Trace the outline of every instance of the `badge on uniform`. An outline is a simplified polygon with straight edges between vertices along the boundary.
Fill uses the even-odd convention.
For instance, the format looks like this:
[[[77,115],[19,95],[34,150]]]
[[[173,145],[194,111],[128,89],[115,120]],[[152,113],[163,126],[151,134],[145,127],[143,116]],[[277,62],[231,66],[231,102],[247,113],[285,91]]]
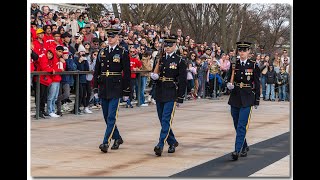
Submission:
[[[251,77],[252,74],[253,76],[253,69],[245,69],[245,74],[247,77],[248,82],[249,81]]]
[[[102,51],[100,55],[102,56],[100,57],[107,57],[104,55],[104,51]]]
[[[120,55],[119,54],[115,54],[113,57],[113,62],[121,63],[120,62]]]
[[[172,69],[177,69],[177,64],[175,62],[171,62],[173,63],[170,63],[169,68]]]

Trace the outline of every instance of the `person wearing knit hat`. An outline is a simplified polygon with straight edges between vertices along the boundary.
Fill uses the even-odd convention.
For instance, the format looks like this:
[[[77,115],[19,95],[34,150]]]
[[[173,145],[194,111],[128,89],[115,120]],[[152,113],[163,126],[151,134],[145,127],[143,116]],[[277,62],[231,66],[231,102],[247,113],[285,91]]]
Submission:
[[[85,52],[85,49],[83,45],[81,43],[78,48],[78,53],[82,51]]]
[[[79,77],[79,94],[78,109],[78,113],[80,113],[82,112],[79,108],[82,104],[84,108],[83,111],[85,113],[91,113],[93,112],[89,110],[87,100],[86,102],[86,97],[91,95],[91,92],[88,87],[89,87],[90,84],[88,84],[86,78],[86,74],[80,74]],[[78,71],[89,71],[89,66],[87,58],[85,54],[85,49],[83,45],[81,43],[78,48],[78,55],[79,56],[75,57],[75,62]],[[76,112],[75,110],[74,113]]]
[[[68,48],[64,46],[63,49],[64,47],[63,54],[69,54],[69,49]]]

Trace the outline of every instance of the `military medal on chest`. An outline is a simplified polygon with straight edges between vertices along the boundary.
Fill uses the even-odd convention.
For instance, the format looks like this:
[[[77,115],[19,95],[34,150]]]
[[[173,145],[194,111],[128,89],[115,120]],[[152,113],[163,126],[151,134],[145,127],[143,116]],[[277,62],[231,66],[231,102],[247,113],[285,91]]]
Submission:
[[[173,62],[169,64],[169,68],[172,69],[177,69],[177,64],[174,62]]]
[[[253,69],[245,69],[245,75],[247,76],[247,80],[250,81],[251,77],[253,74]]]
[[[121,63],[120,62],[120,55],[119,54],[115,54],[113,57],[113,62]]]

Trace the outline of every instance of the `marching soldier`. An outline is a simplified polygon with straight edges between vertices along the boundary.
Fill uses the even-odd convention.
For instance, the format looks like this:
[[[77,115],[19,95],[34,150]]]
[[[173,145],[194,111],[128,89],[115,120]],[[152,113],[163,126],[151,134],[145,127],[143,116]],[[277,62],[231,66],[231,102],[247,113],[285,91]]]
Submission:
[[[251,115],[252,110],[252,106],[258,107],[259,103],[260,87],[260,83],[259,79],[260,71],[258,65],[253,61],[248,58],[249,50],[251,43],[245,42],[236,42],[237,46],[240,57],[240,59],[237,59],[231,70],[232,70],[231,76],[228,78],[228,82],[227,86],[230,90],[232,89],[230,97],[228,103],[231,107],[231,114],[234,122],[234,126],[236,130],[235,151],[231,153],[232,160],[238,160],[239,156],[243,157],[247,156],[247,152],[250,151],[246,141],[246,134],[249,126]]]
[[[118,42],[120,29],[106,29],[106,33],[108,37],[108,46],[100,50],[98,54],[94,74],[94,88],[97,89],[99,84],[99,94],[98,94],[102,101],[102,105],[103,115],[107,126],[104,137],[103,142],[99,147],[102,152],[107,153],[111,139],[114,139],[114,143],[111,149],[113,150],[118,149],[123,140],[120,135],[119,131],[116,125],[116,121],[118,116],[118,111],[120,99],[122,96],[125,102],[128,98],[130,91],[129,84],[130,86],[130,76],[131,74],[129,57],[127,51],[123,48],[119,47]]]
[[[169,144],[168,153],[174,153],[176,148],[179,144],[174,135],[172,129],[172,123],[175,111],[176,103],[183,103],[184,96],[186,87],[187,76],[187,72],[186,70],[187,66],[185,60],[178,56],[174,51],[176,47],[176,42],[177,38],[174,36],[170,36],[164,40],[165,53],[166,54],[162,53],[158,62],[155,68],[155,73],[151,73],[151,78],[156,81],[155,96],[156,103],[158,116],[161,124],[161,129],[160,136],[158,144],[154,147],[154,151],[157,156],[161,156],[164,146],[166,142]]]

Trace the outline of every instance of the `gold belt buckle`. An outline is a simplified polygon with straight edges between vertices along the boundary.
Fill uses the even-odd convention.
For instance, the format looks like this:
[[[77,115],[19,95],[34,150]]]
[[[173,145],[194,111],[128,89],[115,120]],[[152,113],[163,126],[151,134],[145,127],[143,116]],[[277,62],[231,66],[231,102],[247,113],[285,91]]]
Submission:
[[[163,83],[166,79],[163,75],[162,80]]]
[[[109,71],[106,71],[106,77],[110,76],[109,75]]]
[[[244,84],[242,81],[240,84],[240,88],[242,88]]]

